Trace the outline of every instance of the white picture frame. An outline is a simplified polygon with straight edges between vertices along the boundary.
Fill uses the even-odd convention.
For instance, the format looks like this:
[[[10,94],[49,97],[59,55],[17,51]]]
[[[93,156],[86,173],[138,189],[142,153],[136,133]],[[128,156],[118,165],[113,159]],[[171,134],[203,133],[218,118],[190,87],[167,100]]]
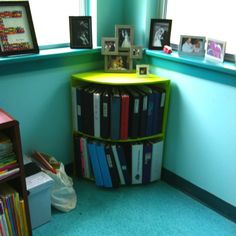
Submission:
[[[137,77],[149,77],[149,65],[145,64],[139,64],[137,65],[136,66],[136,73]]]
[[[225,52],[226,46],[226,41],[217,40],[217,39],[208,38],[207,40],[205,56],[205,60],[213,62],[216,62],[223,63],[224,59]]]

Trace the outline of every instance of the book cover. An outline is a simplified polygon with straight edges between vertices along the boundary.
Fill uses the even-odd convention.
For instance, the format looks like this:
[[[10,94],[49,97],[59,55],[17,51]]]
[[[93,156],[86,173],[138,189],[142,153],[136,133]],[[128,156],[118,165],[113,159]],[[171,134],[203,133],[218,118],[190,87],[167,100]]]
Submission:
[[[143,157],[143,144],[141,143],[131,144],[131,148],[132,156],[131,154],[132,161],[131,159],[132,173],[132,184],[141,184],[142,182],[142,175]]]
[[[110,101],[111,109],[111,115],[110,120],[111,126],[110,124],[111,134],[111,139],[115,140],[119,140],[120,138],[120,96],[119,91],[117,87],[113,87],[112,89],[112,93]]]
[[[105,145],[105,152],[108,165],[113,187],[118,187],[120,184],[119,176],[115,160],[111,145]]]
[[[100,186],[104,186],[104,184],[101,169],[100,164],[99,162],[96,148],[97,144],[94,142],[88,142],[88,148],[89,156],[90,158],[93,171],[96,185],[102,187]]]
[[[98,159],[100,165],[101,173],[103,180],[104,187],[112,188],[112,181],[111,177],[107,160],[105,152],[105,145],[102,143],[97,143],[96,146],[97,155]]]
[[[124,147],[122,145],[118,144],[116,145],[117,151],[117,152],[119,160],[121,167],[122,172],[124,177],[125,183],[126,185],[130,185],[131,183],[131,175],[130,173],[128,164],[126,159]]]
[[[128,88],[127,88],[130,98],[129,116],[129,137],[132,138],[137,138],[139,134],[139,130],[140,112],[140,97],[139,93],[137,93],[134,89]]]
[[[123,173],[121,164],[118,156],[117,149],[115,144],[111,145],[111,146],[113,154],[117,169],[120,181],[120,184],[123,185],[125,184],[125,181]]]
[[[150,181],[151,170],[152,152],[152,147],[151,143],[147,142],[148,143],[144,143],[143,148],[143,168],[142,183],[145,184],[149,183]]]
[[[153,141],[151,142],[152,146],[152,150],[151,165],[151,173],[150,180],[151,182],[160,179],[161,175],[162,162],[163,148],[163,141]]]
[[[106,139],[110,137],[110,93],[109,89],[105,88],[103,92],[102,91],[101,100],[101,109],[100,107],[101,116],[100,114],[101,120],[101,125],[100,123],[101,131],[101,137]]]
[[[93,116],[94,120],[94,136],[97,137],[101,137],[100,130],[100,124],[101,126],[100,121],[100,92],[96,91],[94,91],[93,96],[93,110],[94,118]]]
[[[122,88],[120,92],[121,98],[121,110],[120,133],[120,139],[128,139],[128,129],[129,121],[129,94],[123,89]]]
[[[84,175],[82,175],[86,178],[92,178],[91,167],[91,165],[88,153],[87,142],[87,138],[82,137],[80,140],[81,140],[82,150],[83,161],[84,165],[83,164],[84,168],[83,168],[84,170]]]

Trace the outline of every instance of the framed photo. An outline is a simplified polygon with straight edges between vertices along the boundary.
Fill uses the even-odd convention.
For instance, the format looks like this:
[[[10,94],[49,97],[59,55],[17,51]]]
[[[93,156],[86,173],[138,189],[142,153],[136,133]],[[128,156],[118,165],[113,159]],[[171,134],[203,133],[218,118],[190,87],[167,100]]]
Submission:
[[[122,73],[127,72],[132,72],[132,68],[133,66],[132,61],[130,58],[130,54],[128,53],[120,53],[117,55],[105,55],[105,72],[118,72]]]
[[[155,49],[153,50],[164,49],[162,48],[166,45],[170,46],[170,38],[171,32],[172,20],[166,19],[151,19],[150,31],[149,42],[149,49]]]
[[[133,27],[130,25],[115,25],[115,37],[118,38],[118,50],[121,51],[129,51],[131,46],[132,44],[133,46],[134,36]]]
[[[136,65],[136,73],[137,77],[149,77],[149,65],[143,64],[139,64],[141,65]]]
[[[70,48],[75,49],[79,49],[92,48],[92,31],[91,16],[69,16],[70,36]]]
[[[102,40],[102,54],[105,55],[118,55],[118,39],[116,38],[109,38],[103,37]]]
[[[143,50],[141,46],[139,46],[131,45],[130,50],[130,58],[133,59],[141,59],[143,55]]]
[[[205,55],[205,59],[210,61],[217,62],[222,62],[224,61],[224,57],[226,45],[226,43],[227,42],[214,39],[209,38],[207,41],[207,43]]]
[[[204,57],[205,53],[205,44],[206,38],[204,37],[199,36],[181,35],[180,38],[179,49],[178,51],[180,55],[198,56],[203,57]]]
[[[0,56],[5,56],[22,54],[33,53],[38,53],[39,51],[31,14],[29,3],[28,1],[1,1],[0,4]]]

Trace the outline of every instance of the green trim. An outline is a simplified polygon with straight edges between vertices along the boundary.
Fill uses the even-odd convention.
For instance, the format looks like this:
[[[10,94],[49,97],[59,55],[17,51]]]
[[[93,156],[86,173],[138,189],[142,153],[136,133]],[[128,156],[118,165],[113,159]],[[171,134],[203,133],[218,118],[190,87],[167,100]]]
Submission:
[[[145,53],[148,56],[154,58],[158,58],[163,59],[169,61],[176,62],[184,64],[205,69],[207,69],[210,71],[214,71],[232,75],[235,75],[236,77],[236,66],[235,64],[231,62],[217,63],[209,62],[203,59],[198,58],[194,57],[180,56],[179,57],[178,52],[172,52],[171,54],[167,54],[162,51],[148,50],[146,50]]]

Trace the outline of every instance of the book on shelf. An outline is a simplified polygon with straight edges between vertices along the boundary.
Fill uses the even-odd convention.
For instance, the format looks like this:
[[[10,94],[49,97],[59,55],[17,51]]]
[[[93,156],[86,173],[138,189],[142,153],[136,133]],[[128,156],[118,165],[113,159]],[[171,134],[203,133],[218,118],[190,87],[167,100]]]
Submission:
[[[106,145],[105,146],[105,153],[108,166],[110,175],[112,182],[112,187],[118,187],[120,184],[120,182],[117,168],[113,152],[112,148],[110,144]]]
[[[102,143],[96,143],[97,158],[100,165],[101,173],[103,180],[104,187],[108,187],[109,188],[113,187],[112,182],[112,181],[109,169],[105,152],[105,145]]]
[[[110,93],[109,89],[105,88],[101,95],[100,108],[101,116],[100,114],[101,120],[100,118],[101,133],[101,137],[106,139],[110,137]]]
[[[145,142],[143,148],[143,166],[142,173],[143,171],[142,178],[142,183],[145,184],[149,183],[150,181],[151,170],[152,152],[152,146],[150,142]]]
[[[103,178],[102,175],[101,171],[102,171],[99,163],[98,158],[96,147],[96,143],[94,142],[88,142],[88,148],[89,156],[90,158],[93,171],[96,185],[102,187],[100,186],[104,186]]]
[[[120,92],[121,100],[121,109],[120,126],[120,139],[128,139],[128,134],[129,116],[129,94],[122,88]]]
[[[143,170],[142,172],[143,162],[143,143],[136,143],[131,145],[131,165],[132,180],[132,184],[141,184],[142,182],[142,178]]]
[[[94,116],[93,114],[94,124],[94,136],[97,137],[101,137],[100,118],[100,101],[101,95],[99,90],[95,90],[97,91],[94,91],[93,96],[93,112]]]
[[[0,198],[0,223],[2,227],[0,232],[3,233],[0,235],[4,235],[9,236],[10,234],[8,229],[7,220],[5,213],[3,202]]]
[[[119,91],[117,87],[113,87],[112,90],[112,92],[110,100],[110,111],[111,109],[110,116],[110,130],[111,134],[110,135],[111,139],[115,140],[119,140],[120,138],[120,114],[121,104],[120,95]]]

